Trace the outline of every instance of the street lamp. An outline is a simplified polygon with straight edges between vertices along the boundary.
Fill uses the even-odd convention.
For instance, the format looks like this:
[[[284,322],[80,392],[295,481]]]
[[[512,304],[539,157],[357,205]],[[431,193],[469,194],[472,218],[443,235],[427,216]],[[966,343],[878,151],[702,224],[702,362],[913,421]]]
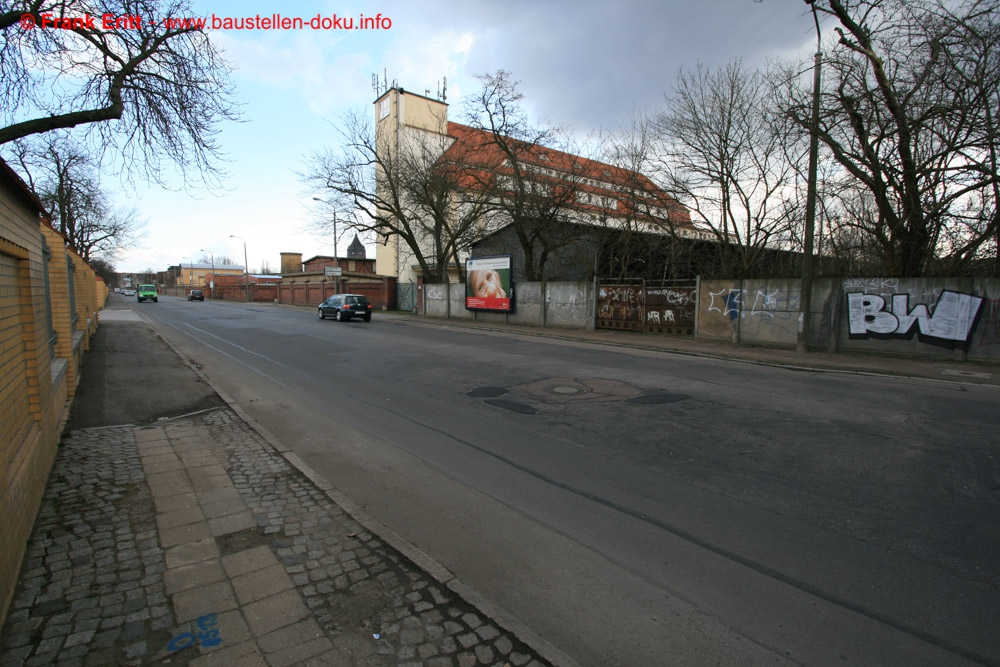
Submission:
[[[337,245],[338,241],[337,236],[337,218],[336,209],[333,212],[333,225],[334,247],[334,257],[339,267],[339,259]],[[323,203],[328,203],[323,199],[316,197],[311,198],[315,201]]]
[[[210,298],[214,298],[214,280],[215,276],[214,273],[215,269],[214,260],[214,253],[209,250],[211,257],[211,263],[212,271],[210,285]],[[207,250],[201,248],[200,252],[206,252]]]
[[[813,278],[813,265],[812,260],[817,190],[818,162],[819,118],[822,55],[821,46],[821,32],[814,0],[803,0],[810,6],[815,23],[817,39],[817,50],[814,56],[814,72],[812,106],[812,113],[810,125],[810,147],[808,173],[807,193],[800,303],[799,328],[796,348],[798,352],[808,352],[809,319],[811,307],[811,297]]]
[[[248,270],[249,268],[247,257],[246,240],[236,235],[230,235],[231,238],[237,238],[243,241],[244,248],[245,264],[245,277],[246,299],[249,303],[250,299],[249,274]]]

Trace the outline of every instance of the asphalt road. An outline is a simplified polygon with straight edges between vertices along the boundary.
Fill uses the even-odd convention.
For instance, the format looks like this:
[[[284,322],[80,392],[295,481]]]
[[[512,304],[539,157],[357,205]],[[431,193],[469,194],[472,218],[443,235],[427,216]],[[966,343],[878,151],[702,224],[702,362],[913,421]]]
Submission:
[[[143,305],[113,297],[110,307],[129,306],[311,467],[378,519],[584,665],[797,663],[887,665],[1000,664],[1000,439],[996,429],[997,389],[964,384],[803,372],[567,341],[470,331],[375,315],[371,323],[320,321],[312,310],[256,304],[193,302],[168,297]]]

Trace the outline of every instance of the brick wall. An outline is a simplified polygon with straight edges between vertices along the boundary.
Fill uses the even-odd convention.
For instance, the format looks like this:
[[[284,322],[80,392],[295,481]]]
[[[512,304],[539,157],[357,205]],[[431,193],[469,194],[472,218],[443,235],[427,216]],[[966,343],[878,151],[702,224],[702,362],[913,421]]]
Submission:
[[[26,544],[32,530],[69,405],[83,349],[96,322],[96,313],[106,297],[106,290],[99,288],[95,273],[77,257],[67,255],[63,238],[39,220],[40,204],[7,166],[0,160],[0,624],[4,621],[17,580]],[[67,279],[69,261],[74,261],[78,319],[86,323],[75,339],[71,331]],[[46,261],[45,246],[50,250]]]

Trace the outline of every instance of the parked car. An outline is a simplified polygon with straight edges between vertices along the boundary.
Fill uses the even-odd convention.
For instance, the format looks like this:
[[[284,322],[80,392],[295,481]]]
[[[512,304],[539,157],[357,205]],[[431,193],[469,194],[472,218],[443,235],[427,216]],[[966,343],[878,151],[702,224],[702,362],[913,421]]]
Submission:
[[[187,299],[189,301],[193,301],[195,300],[204,301],[204,295],[202,290],[194,289],[189,292]]]
[[[158,295],[156,286],[151,284],[142,284],[138,286],[137,295],[137,301],[141,303],[145,300],[151,300],[158,303]]]
[[[355,317],[362,317],[366,322],[371,320],[372,312],[372,306],[365,295],[349,294],[338,294],[330,297],[318,307],[318,314],[320,319],[324,319],[328,316],[334,317],[339,321],[349,320]]]

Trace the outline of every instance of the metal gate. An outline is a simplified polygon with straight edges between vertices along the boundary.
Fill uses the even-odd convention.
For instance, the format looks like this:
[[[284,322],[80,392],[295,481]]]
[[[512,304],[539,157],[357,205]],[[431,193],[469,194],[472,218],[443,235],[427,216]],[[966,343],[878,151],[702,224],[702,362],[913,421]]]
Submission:
[[[609,281],[599,283],[596,327],[601,328],[678,335],[694,335],[695,313],[697,298],[697,280],[648,282],[641,280]]]
[[[397,309],[401,311],[413,311],[416,309],[417,287],[417,283],[399,283],[397,286]]]

